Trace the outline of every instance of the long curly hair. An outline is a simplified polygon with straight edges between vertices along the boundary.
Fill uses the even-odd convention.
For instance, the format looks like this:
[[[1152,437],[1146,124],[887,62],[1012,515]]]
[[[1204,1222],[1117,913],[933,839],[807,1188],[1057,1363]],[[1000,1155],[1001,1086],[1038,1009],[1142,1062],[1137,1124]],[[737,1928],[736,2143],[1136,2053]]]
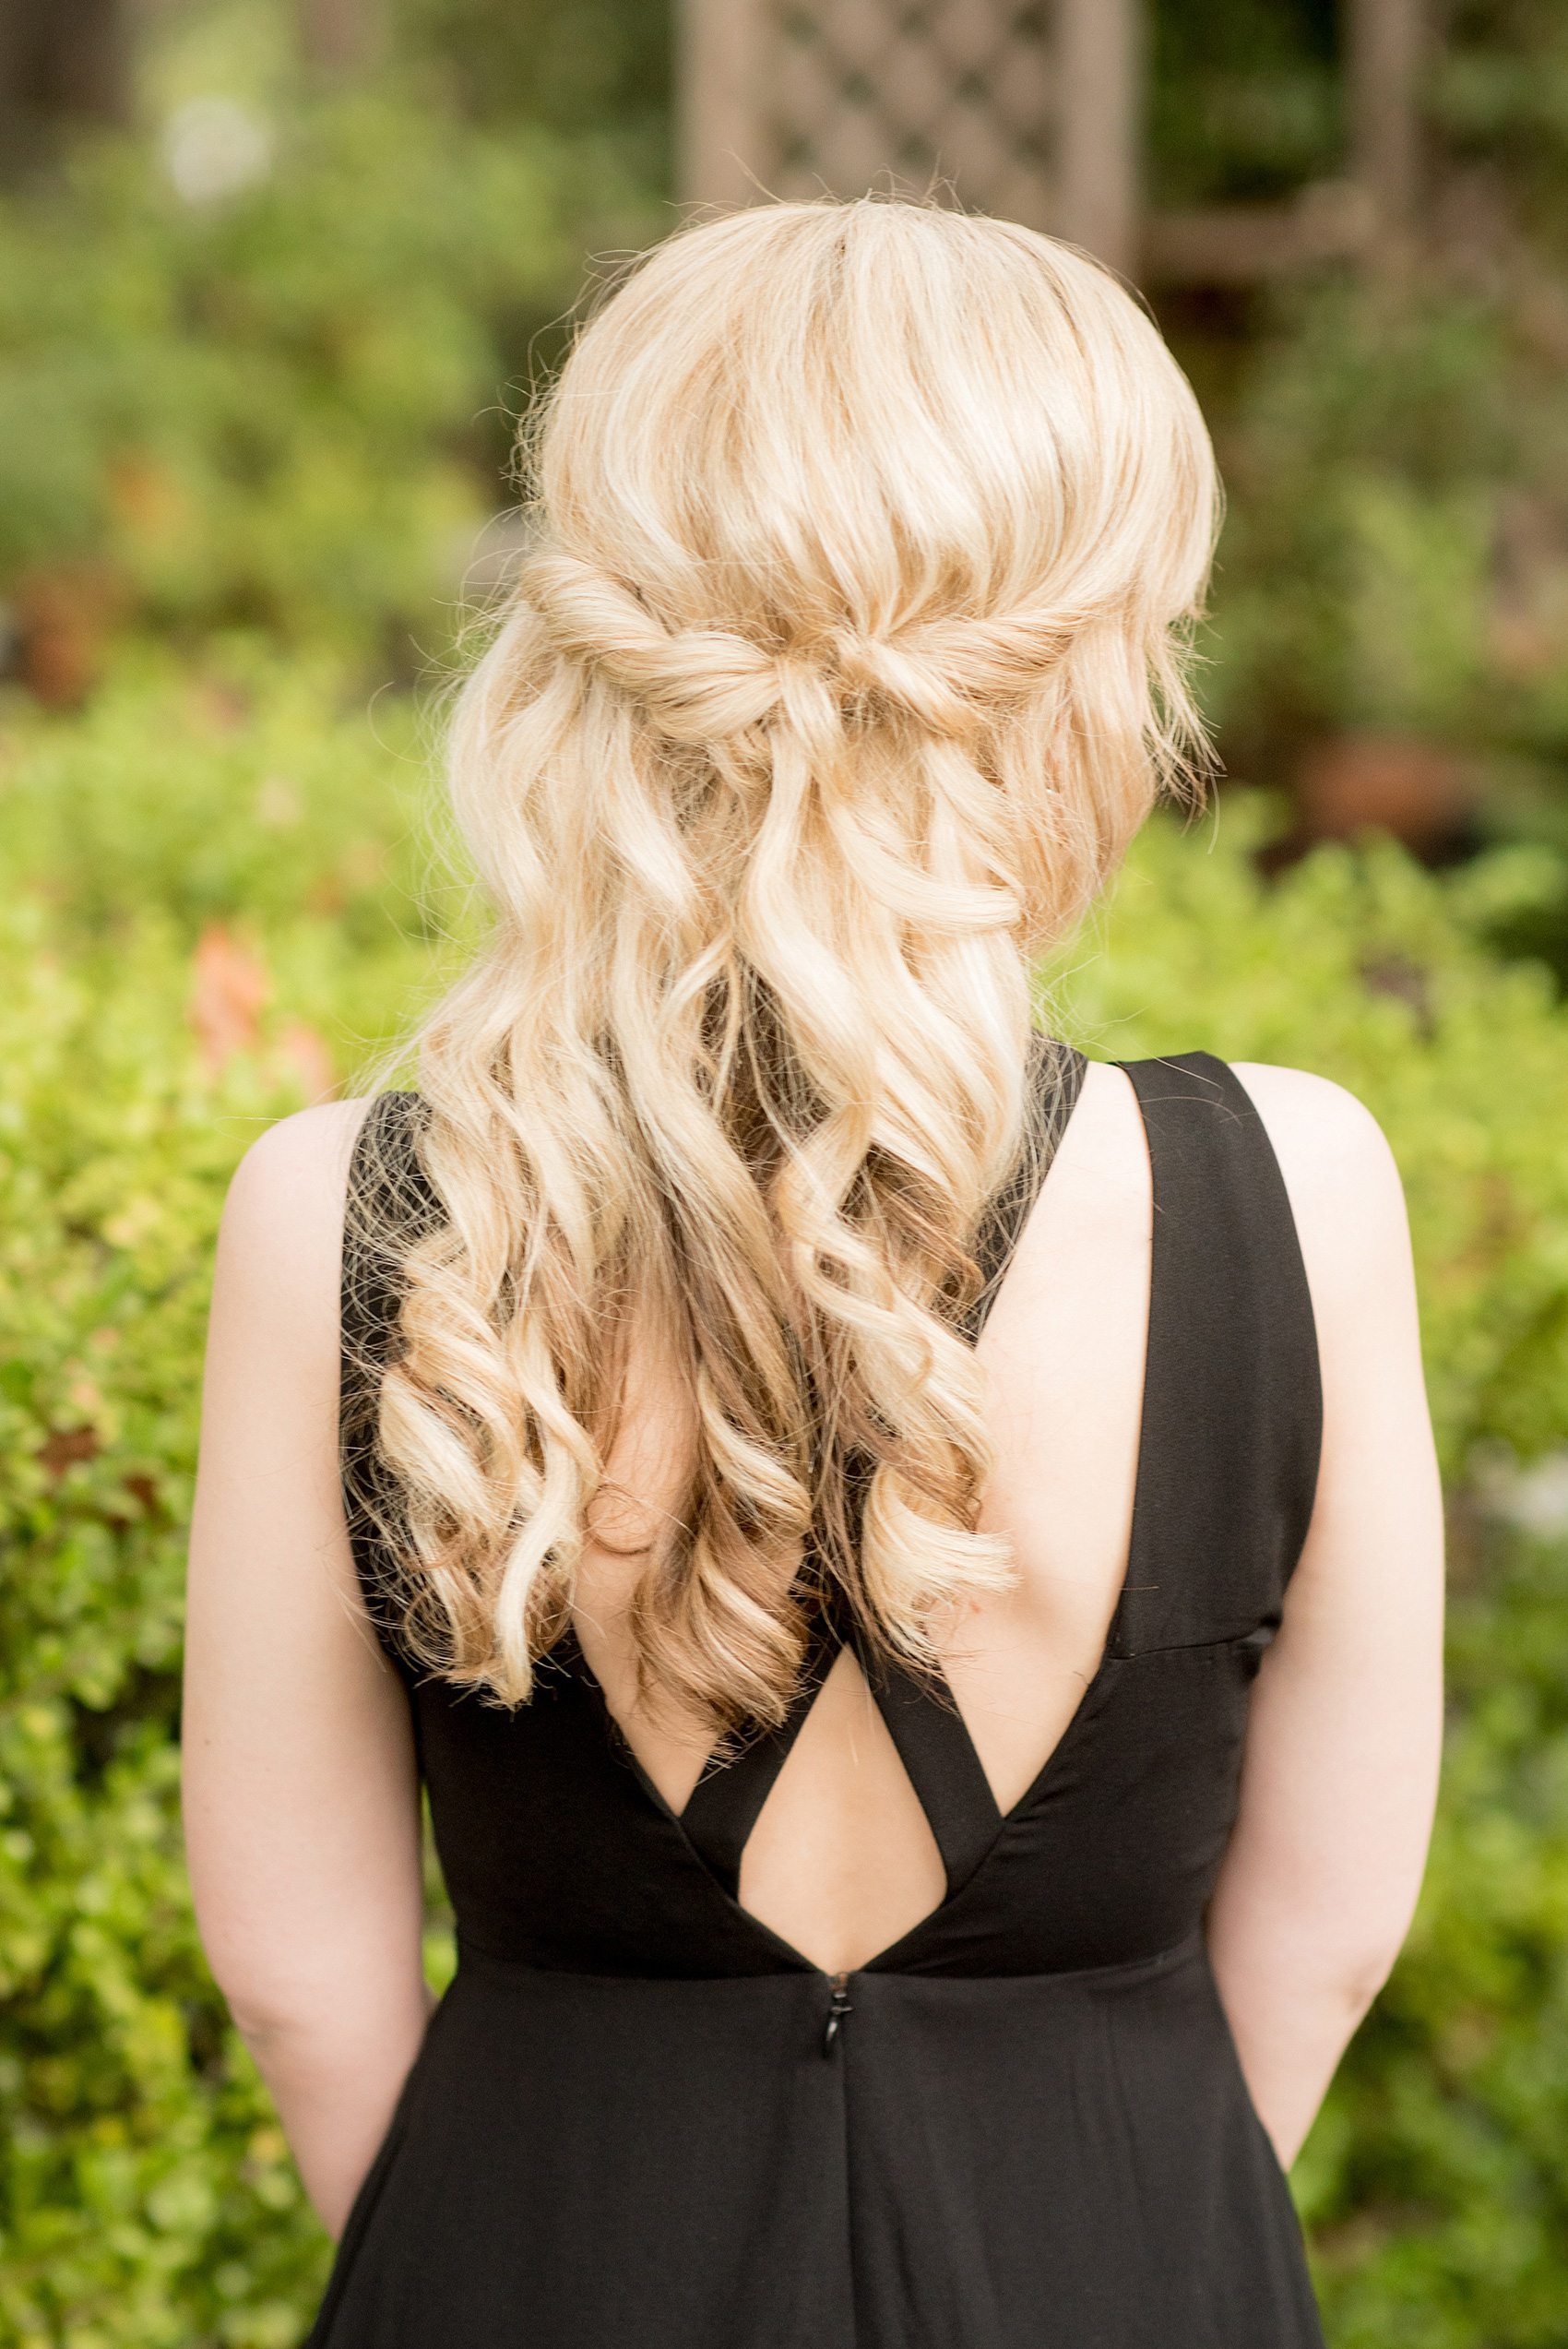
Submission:
[[[1075,921],[1116,864],[1160,786],[1188,775],[1200,733],[1183,686],[1183,646],[1210,562],[1218,495],[1208,439],[1189,387],[1138,304],[1090,258],[1016,225],[896,200],[748,209],[660,244],[586,325],[529,440],[537,540],[456,711],[449,760],[456,813],[494,913],[487,947],[420,1031],[420,1164],[439,1211],[401,1258],[401,1322],[380,1396],[379,1450],[399,1493],[396,1604],[404,1638],[433,1669],[515,1706],[568,1623],[588,1522],[624,1410],[630,1333],[650,1331],[691,1407],[691,1472],[684,1500],[640,1573],[628,1616],[642,1691],[729,1730],[781,1718],[805,1651],[813,1581],[831,1585],[873,1640],[920,1665],[956,1607],[1008,1578],[1006,1545],[975,1530],[991,1457],[978,1364],[953,1320],[976,1290],[976,1226],[1024,1146],[1031,957]]]

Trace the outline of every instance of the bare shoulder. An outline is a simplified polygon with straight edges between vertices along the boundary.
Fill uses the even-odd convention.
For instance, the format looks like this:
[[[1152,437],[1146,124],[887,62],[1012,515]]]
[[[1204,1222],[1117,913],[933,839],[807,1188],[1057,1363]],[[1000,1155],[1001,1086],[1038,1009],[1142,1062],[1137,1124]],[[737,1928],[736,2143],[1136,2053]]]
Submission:
[[[1330,1079],[1296,1068],[1246,1062],[1235,1064],[1234,1072],[1254,1103],[1291,1189],[1300,1185],[1304,1192],[1355,1190],[1366,1185],[1398,1185],[1392,1154],[1377,1120],[1356,1096]]]
[[[1131,1082],[1123,1071],[1107,1063],[1089,1062],[1085,1070],[1081,1093],[1064,1134],[1051,1179],[1059,1190],[1078,1193],[1080,1211],[1095,1210],[1113,1220],[1146,1204],[1149,1190],[1148,1169],[1140,1113]]]
[[[1300,1069],[1253,1063],[1237,1063],[1234,1072],[1254,1103],[1280,1166],[1314,1287],[1323,1277],[1363,1274],[1391,1255],[1400,1266],[1408,1259],[1408,1243],[1401,1183],[1391,1150],[1374,1116],[1355,1095],[1330,1080]]]
[[[1353,1093],[1330,1079],[1304,1070],[1269,1064],[1237,1062],[1233,1071],[1255,1104],[1277,1151],[1282,1146],[1309,1163],[1327,1164],[1359,1157],[1379,1160],[1388,1158],[1386,1142],[1373,1115]]]
[[[366,1098],[318,1105],[278,1121],[251,1146],[234,1174],[224,1210],[219,1257],[220,1289],[242,1289],[260,1307],[269,1296],[278,1307],[295,1308],[322,1295],[335,1302],[348,1172],[355,1143],[371,1103]]]
[[[371,1103],[362,1098],[320,1104],[281,1119],[268,1127],[246,1151],[231,1184],[226,1217],[258,1222],[340,1214],[350,1162]]]

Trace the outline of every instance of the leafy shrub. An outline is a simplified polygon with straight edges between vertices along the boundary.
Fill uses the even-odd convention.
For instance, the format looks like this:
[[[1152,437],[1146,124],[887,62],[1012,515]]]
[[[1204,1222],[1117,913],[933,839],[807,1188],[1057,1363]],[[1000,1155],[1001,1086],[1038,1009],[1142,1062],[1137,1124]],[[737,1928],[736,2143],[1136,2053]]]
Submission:
[[[1498,837],[1568,842],[1568,259],[1563,194],[1568,166],[1568,14],[1539,0],[1467,0],[1436,18],[1419,95],[1423,114],[1418,249],[1395,271],[1329,266],[1236,298],[1170,288],[1159,304],[1214,429],[1229,496],[1207,648],[1206,698],[1231,773],[1296,792],[1303,833],[1314,837],[1384,822],[1436,853]],[[1347,172],[1344,74],[1351,16],[1313,0],[1162,0],[1154,12],[1151,164],[1157,200],[1182,204],[1331,185]],[[1545,956],[1568,983],[1568,896],[1561,895],[1507,943]]]
[[[439,74],[469,116],[484,122],[528,121],[565,132],[591,131],[641,139],[664,161],[668,142],[674,23],[665,0],[585,0],[566,10],[547,0],[510,0],[500,8],[491,0],[402,0],[398,25],[400,45],[412,63]]]
[[[1351,727],[1412,734],[1450,745],[1482,763],[1522,762],[1558,782],[1568,736],[1568,628],[1563,622],[1568,477],[1560,332],[1534,279],[1455,287],[1433,273],[1396,297],[1356,282],[1320,284],[1283,303],[1253,360],[1222,442],[1231,503],[1218,574],[1210,700],[1233,764],[1246,765],[1324,733]]]
[[[267,962],[279,1014],[318,1027],[337,1066],[346,1067],[398,1028],[439,940],[462,927],[466,895],[424,795],[424,734],[404,698],[378,698],[369,723],[331,663],[275,657],[248,643],[218,646],[198,668],[141,654],[124,660],[85,713],[67,719],[41,714],[18,697],[0,734],[0,852],[9,881],[48,906],[61,948],[110,984],[126,930],[147,916],[185,954],[216,924],[245,940]]]
[[[1568,1548],[1468,1522],[1462,1505],[1454,1554],[1449,1728],[1442,1808],[1418,1921],[1399,1967],[1353,2047],[1295,2177],[1312,2230],[1334,2349],[1554,2349],[1568,2331],[1568,2204],[1562,2155],[1568,2138]]]
[[[1338,168],[1343,146],[1343,112],[1333,10],[1319,0],[1163,0],[1149,12],[1151,41],[1147,166],[1152,201],[1163,209],[1288,197],[1305,180],[1330,174]]]
[[[506,433],[486,427],[527,353],[528,338],[574,295],[583,240],[642,201],[611,152],[536,131],[484,132],[394,89],[295,110],[278,134],[272,167],[256,184],[204,203],[181,200],[150,142],[98,140],[81,149],[67,179],[0,204],[0,574],[26,603],[33,570],[91,558],[145,622],[167,629],[262,626],[291,641],[379,652],[386,631],[429,630],[432,599],[454,596],[475,529],[504,495],[497,468]]]
[[[199,2340],[283,2349],[322,2274],[322,2248],[263,2094],[234,2042],[199,1956],[180,1860],[176,1733],[184,1532],[190,1499],[208,1264],[227,1174],[248,1139],[299,1096],[283,1071],[237,1066],[217,1085],[203,1074],[185,1017],[188,963],[171,926],[148,918],[129,925],[108,965],[89,979],[69,964],[48,917],[25,902],[0,922],[0,1977],[6,2017],[0,2060],[0,2333],[18,2343],[187,2344]]]
[[[344,714],[332,683],[236,653],[196,677],[128,670],[81,721],[22,721],[0,744],[0,856],[24,883],[0,922],[0,2331],[33,2349],[161,2349],[203,2343],[283,2349],[304,2331],[327,2257],[264,2096],[201,1963],[179,1864],[174,1745],[183,1532],[189,1501],[207,1264],[228,1172],[256,1130],[302,1098],[289,1024],[311,1021],[345,1078],[434,976],[460,891],[432,910],[421,900],[417,736],[377,705],[375,732]],[[1476,1459],[1551,1457],[1568,1439],[1568,1020],[1540,972],[1496,962],[1479,934],[1553,878],[1516,851],[1439,881],[1389,850],[1321,853],[1265,891],[1252,864],[1260,819],[1233,799],[1218,829],[1154,828],[1103,920],[1049,978],[1060,1019],[1100,1055],[1194,1047],[1313,1065],[1353,1086],[1384,1121],[1406,1171],[1425,1296],[1434,1402],[1462,1537],[1449,1780],[1432,1875],[1410,1950],[1355,2047],[1297,2175],[1336,2342],[1536,2349],[1568,2330],[1568,2223],[1556,2162],[1568,2125],[1568,2023],[1562,1951],[1568,1883],[1568,1553],[1488,1520],[1466,1480]],[[273,993],[222,1067],[192,1024],[193,967],[214,926],[270,975]]]
[[[238,648],[196,674],[131,664],[78,720],[16,715],[0,742],[0,861],[16,886],[0,922],[0,2337],[29,2345],[280,2348],[298,2338],[324,2275],[326,2250],[266,2098],[204,1969],[180,1859],[176,1744],[181,1603],[209,1258],[228,1176],[265,1124],[301,1103],[300,1033],[343,1074],[397,1027],[440,960],[435,922],[462,913],[423,891],[417,733],[396,704],[372,727],[344,714],[339,680]],[[249,987],[215,1067],[197,980],[217,938]]]

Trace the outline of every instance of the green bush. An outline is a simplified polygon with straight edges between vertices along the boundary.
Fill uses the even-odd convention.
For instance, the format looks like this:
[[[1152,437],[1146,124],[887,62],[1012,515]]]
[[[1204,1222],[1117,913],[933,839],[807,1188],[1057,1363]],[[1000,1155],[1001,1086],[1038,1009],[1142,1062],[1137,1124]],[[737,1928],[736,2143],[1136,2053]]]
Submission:
[[[0,860],[21,888],[0,920],[0,2337],[25,2344],[231,2344],[276,2349],[297,2339],[324,2272],[325,2248],[267,2104],[202,1965],[180,1862],[176,1745],[181,1600],[209,1258],[227,1177],[251,1139],[303,1098],[290,1040],[307,1020],[342,1069],[397,1025],[434,954],[412,876],[411,745],[392,711],[375,730],[343,718],[330,684],[250,658],[199,676],[127,674],[78,722],[23,721],[4,743]],[[193,1020],[193,950],[214,925],[271,992],[225,1067],[214,1070]]]
[[[1556,316],[1534,279],[1454,286],[1434,273],[1397,292],[1350,281],[1314,285],[1280,302],[1220,435],[1230,501],[1218,578],[1208,698],[1232,765],[1246,766],[1343,729],[1399,734],[1449,746],[1502,783],[1527,773],[1544,789],[1559,789],[1568,741],[1568,659],[1562,517],[1568,510],[1568,426]]]
[[[0,203],[0,575],[25,601],[36,569],[90,561],[107,576],[75,591],[120,599],[144,626],[186,632],[237,626],[267,628],[291,642],[382,654],[389,636],[429,638],[436,599],[455,599],[475,530],[502,500],[507,379],[527,369],[529,339],[574,296],[584,241],[645,225],[644,198],[611,149],[540,131],[485,132],[394,88],[294,111],[274,129],[272,161],[256,184],[203,202],[181,200],[151,141],[96,141],[80,149],[66,178]]]
[[[1397,1971],[1355,2044],[1295,2176],[1312,2234],[1334,2349],[1555,2349],[1568,2335],[1568,2202],[1562,2163],[1568,2134],[1568,1549],[1472,1523],[1462,1502],[1457,1515],[1450,1646],[1450,1726],[1438,1829],[1418,1921]]]
[[[1301,792],[1305,831],[1337,830],[1348,820],[1338,787],[1429,846],[1520,837],[1568,845],[1568,13],[1549,0],[1468,0],[1436,15],[1419,94],[1422,113],[1419,245],[1396,269],[1330,265],[1232,297],[1159,288],[1159,310],[1204,400],[1229,491],[1203,684],[1229,772]],[[1152,12],[1151,173],[1157,202],[1182,205],[1325,187],[1347,173],[1344,52],[1351,14],[1313,0],[1161,0]],[[1561,896],[1508,943],[1546,956],[1568,982],[1568,897]],[[1409,795],[1397,813],[1375,770],[1388,754],[1408,760]]]
[[[129,924],[91,977],[74,966],[43,911],[23,902],[0,922],[0,1980],[6,2009],[0,2075],[0,2336],[23,2344],[288,2343],[322,2271],[322,2249],[263,2093],[236,2047],[200,1959],[180,1860],[176,1733],[184,1538],[193,1475],[198,1373],[210,1250],[226,1178],[246,1141],[297,1097],[281,1070],[238,1066],[216,1085],[203,1075],[185,1018],[188,964],[171,925],[148,917]]]
[[[435,976],[462,892],[424,904],[415,730],[377,704],[374,729],[344,712],[331,685],[238,653],[197,677],[127,672],[82,721],[20,721],[0,743],[0,859],[23,881],[0,924],[0,2335],[42,2349],[186,2349],[198,2343],[283,2349],[303,2331],[327,2256],[266,2101],[202,1966],[179,1862],[174,1739],[183,1532],[190,1495],[207,1265],[228,1172],[255,1133],[302,1098],[289,1033],[308,1020],[350,1083],[359,1052],[386,1036]],[[1214,830],[1156,826],[1103,918],[1050,980],[1060,1019],[1102,1055],[1194,1046],[1311,1065],[1351,1085],[1385,1122],[1407,1175],[1425,1302],[1434,1405],[1460,1532],[1449,1777],[1431,1878],[1409,1952],[1354,2049],[1297,2175],[1336,2343],[1536,2349],[1568,2334],[1568,2218],[1558,2169],[1568,2129],[1568,1548],[1515,1535],[1484,1506],[1508,1459],[1550,1458],[1568,1439],[1568,1019],[1539,972],[1499,963],[1479,940],[1497,914],[1555,884],[1540,861],[1512,851],[1439,881],[1389,850],[1321,853],[1269,890],[1253,876],[1253,805],[1232,799]],[[218,1069],[192,1024],[193,954],[216,925],[272,980],[242,1050]]]

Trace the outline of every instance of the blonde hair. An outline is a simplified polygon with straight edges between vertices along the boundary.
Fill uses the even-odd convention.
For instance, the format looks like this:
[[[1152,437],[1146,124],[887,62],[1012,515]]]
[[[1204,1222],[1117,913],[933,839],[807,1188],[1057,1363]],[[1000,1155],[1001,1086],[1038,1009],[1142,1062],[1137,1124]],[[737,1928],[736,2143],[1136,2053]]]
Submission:
[[[517,1704],[570,1619],[575,1568],[624,1407],[629,1330],[650,1330],[692,1405],[693,1470],[683,1509],[639,1579],[629,1617],[642,1687],[728,1728],[782,1716],[803,1654],[809,1579],[833,1583],[873,1638],[920,1664],[955,1606],[1007,1578],[1005,1545],[974,1531],[991,1457],[976,1359],[952,1322],[976,1288],[975,1227],[1022,1147],[1032,953],[1080,914],[1199,733],[1182,685],[1182,627],[1204,592],[1218,502],[1211,451],[1193,394],[1146,316],[1092,260],[1021,227],[891,200],[748,209],[659,246],[581,332],[536,435],[538,543],[456,713],[450,760],[456,811],[496,916],[489,947],[422,1030],[420,1161],[441,1213],[406,1255],[399,1339],[381,1391],[379,1446],[400,1494],[398,1611],[410,1644],[445,1676]]]

